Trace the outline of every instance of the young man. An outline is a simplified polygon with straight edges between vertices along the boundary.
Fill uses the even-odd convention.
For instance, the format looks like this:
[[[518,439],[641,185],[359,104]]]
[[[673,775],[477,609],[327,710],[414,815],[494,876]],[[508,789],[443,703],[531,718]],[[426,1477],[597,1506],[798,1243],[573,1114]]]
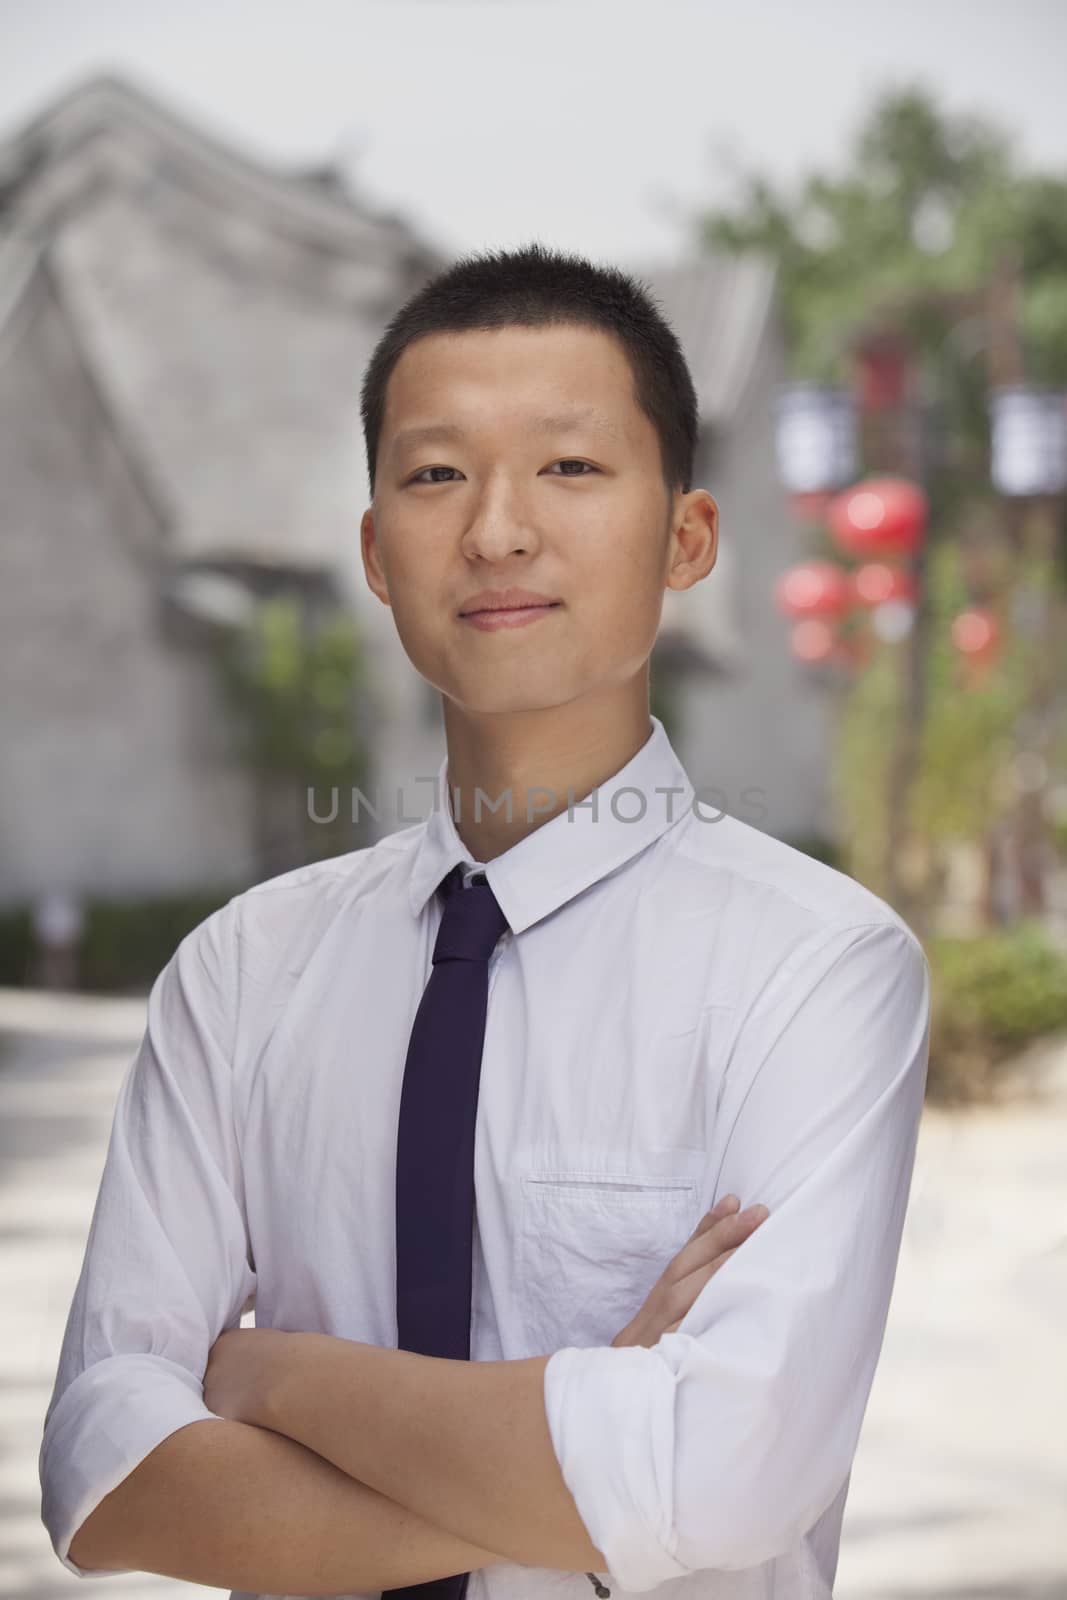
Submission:
[[[373,501],[361,524],[364,567],[416,670],[442,694],[447,749],[430,818],[352,853],[287,873],[236,896],[185,939],[152,988],[145,1038],[124,1082],[42,1442],[43,1515],[58,1556],[72,1572],[150,1569],[252,1595],[419,1593],[490,1600],[668,1591],[675,1600],[819,1600],[831,1593],[851,1463],[884,1332],[925,1092],[929,972],[918,941],[891,908],[856,882],[701,801],[649,706],[649,661],[666,588],[686,589],[712,572],[719,534],[716,501],[691,483],[697,403],[680,345],[641,285],[613,270],[535,246],[462,260],[417,293],[386,329],[363,383],[363,415]],[[739,1220],[728,1197],[764,1208]]]

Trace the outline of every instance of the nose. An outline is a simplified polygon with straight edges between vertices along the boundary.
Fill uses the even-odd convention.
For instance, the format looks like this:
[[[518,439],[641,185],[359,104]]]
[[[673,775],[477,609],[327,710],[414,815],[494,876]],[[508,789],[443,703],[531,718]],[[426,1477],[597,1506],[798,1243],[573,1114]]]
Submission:
[[[517,512],[515,506],[504,503],[505,496],[488,494],[483,498],[463,537],[463,549],[465,554],[473,558],[479,556],[492,561],[499,561],[515,554],[525,554],[536,548],[538,542],[536,533]]]
[[[480,519],[466,533],[463,540],[464,553],[471,557],[479,556],[492,561],[500,561],[513,554],[527,553],[532,547],[533,541],[528,531],[516,528],[503,519]]]

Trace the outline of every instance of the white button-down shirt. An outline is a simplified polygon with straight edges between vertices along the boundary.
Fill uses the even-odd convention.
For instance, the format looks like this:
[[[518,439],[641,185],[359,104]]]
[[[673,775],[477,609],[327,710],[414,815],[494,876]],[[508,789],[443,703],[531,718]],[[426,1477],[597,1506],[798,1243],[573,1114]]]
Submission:
[[[830,1595],[851,1465],[886,1323],[923,1105],[929,1032],[929,969],[918,941],[896,912],[856,881],[726,814],[695,792],[657,718],[647,742],[615,776],[483,867],[510,925],[493,954],[476,1126],[472,1360],[516,1359],[551,1353],[543,1384],[548,1424],[564,1479],[608,1570],[595,1576],[617,1597],[660,1590],[675,1600],[816,1600]],[[95,1505],[174,1429],[210,1416],[201,1383],[212,1343],[254,1305],[256,1322],[395,1347],[395,1162],[397,1118],[409,1031],[428,976],[442,905],[434,889],[457,862],[476,870],[449,810],[446,756],[429,818],[363,849],[287,872],[237,895],[184,939],[150,991],[146,1033],[122,1083],[82,1271],[74,1295],[41,1446],[42,1514],[59,1560],[75,1574],[68,1543]],[[707,1282],[679,1327],[652,1347],[610,1347],[705,1212],[730,1191],[771,1214]],[[590,1576],[501,1562],[471,1574],[468,1600],[595,1599]]]

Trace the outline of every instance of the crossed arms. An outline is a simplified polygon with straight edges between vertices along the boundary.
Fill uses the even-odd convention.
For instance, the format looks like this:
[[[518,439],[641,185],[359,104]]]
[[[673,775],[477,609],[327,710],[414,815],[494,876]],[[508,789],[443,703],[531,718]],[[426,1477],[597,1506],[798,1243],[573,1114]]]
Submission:
[[[219,1421],[182,1428],[165,1440],[83,1524],[69,1548],[72,1559],[88,1569],[156,1571],[191,1581],[258,1591],[315,1594],[398,1587],[506,1560],[570,1570],[605,1570],[604,1557],[591,1544],[560,1474],[545,1420],[542,1373],[548,1358],[482,1363],[447,1361],[315,1334],[278,1334],[264,1329],[269,1356],[259,1359],[260,1389],[241,1379],[241,1395],[232,1394]],[[221,1337],[235,1342],[231,1358],[243,1367],[261,1330],[236,1330]]]
[[[645,1589],[688,1571],[752,1567],[789,1548],[829,1504],[848,1473],[885,1325],[924,1089],[929,1010],[927,969],[917,944],[890,924],[855,925],[818,940],[752,1019],[719,1112],[727,1135],[715,1187],[765,1201],[771,1216],[654,1349],[570,1349],[525,1361],[456,1363],[319,1335],[233,1327],[255,1281],[243,1265],[246,1246],[215,1077],[204,1084],[168,1050],[168,1039],[192,1036],[222,1077],[227,1061],[219,1017],[188,1014],[185,964],[204,970],[208,922],[195,951],[186,940],[152,992],[145,1042],[123,1086],[84,1271],[78,1285],[41,1452],[44,1516],[59,1557],[75,1571],[140,1569],[243,1590],[318,1594],[396,1587],[504,1561],[615,1575],[622,1588]],[[230,1342],[272,1339],[294,1341],[271,1377],[222,1416],[209,1408],[209,1365]],[[149,1294],[170,1312],[150,1341],[116,1347],[106,1303],[108,1241],[121,1239],[134,1330]],[[206,1223],[230,1264],[218,1283],[202,1259]],[[172,1195],[196,1196],[178,1209]]]

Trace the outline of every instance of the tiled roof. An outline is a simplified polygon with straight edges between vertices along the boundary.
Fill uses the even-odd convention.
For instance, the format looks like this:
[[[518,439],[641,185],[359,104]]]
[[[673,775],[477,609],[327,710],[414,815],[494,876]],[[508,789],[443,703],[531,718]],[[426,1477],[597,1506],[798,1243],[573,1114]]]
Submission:
[[[38,227],[60,212],[75,182],[84,180],[86,169],[110,163],[113,170],[124,164],[130,169],[155,162],[172,176],[261,217],[264,222],[296,229],[306,243],[320,248],[349,249],[390,266],[398,253],[422,251],[424,245],[398,214],[373,208],[348,187],[313,181],[306,173],[281,169],[241,152],[238,147],[187,114],[181,114],[127,78],[107,71],[75,84],[0,143],[0,226],[14,206]],[[57,168],[75,167],[70,184],[57,180]]]

